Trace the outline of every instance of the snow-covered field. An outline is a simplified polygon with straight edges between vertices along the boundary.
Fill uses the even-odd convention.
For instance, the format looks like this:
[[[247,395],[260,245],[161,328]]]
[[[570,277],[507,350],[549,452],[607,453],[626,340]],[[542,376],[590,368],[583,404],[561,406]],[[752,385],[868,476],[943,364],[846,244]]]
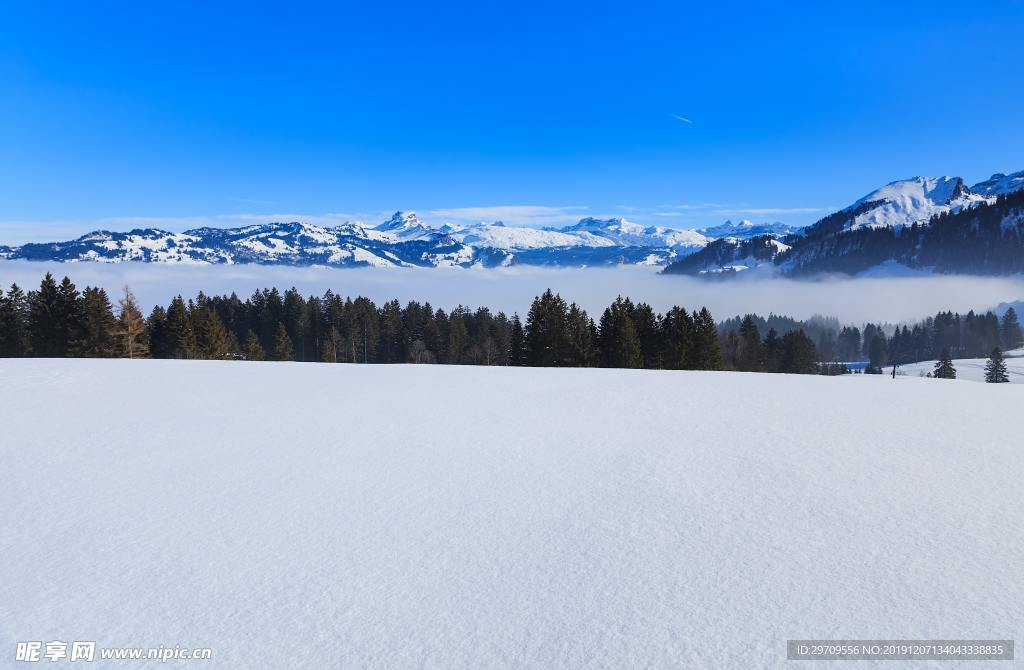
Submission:
[[[957,380],[966,380],[980,382],[984,382],[985,367],[987,362],[986,358],[978,359],[954,359],[953,363],[957,373]],[[1011,384],[1024,384],[1024,349],[1017,349],[1004,354],[1009,379]],[[936,361],[926,361],[900,366],[897,373],[912,376],[923,376],[934,371]]]
[[[164,666],[223,668],[782,668],[788,638],[1024,638],[1024,461],[1017,418],[1024,396],[1020,386],[942,383],[910,377],[804,377],[761,374],[158,361],[0,360],[0,515],[0,643],[6,668],[18,640],[94,640],[99,645],[212,647],[213,660]],[[912,667],[964,667],[917,662]]]

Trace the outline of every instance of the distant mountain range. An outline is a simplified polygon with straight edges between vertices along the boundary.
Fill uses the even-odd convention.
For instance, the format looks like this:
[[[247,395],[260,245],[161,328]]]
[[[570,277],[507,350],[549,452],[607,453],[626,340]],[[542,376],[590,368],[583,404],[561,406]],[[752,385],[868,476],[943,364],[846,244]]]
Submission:
[[[823,273],[857,274],[879,268],[910,268],[927,271],[1002,274],[1024,271],[1024,172],[997,175],[968,188],[960,177],[920,177],[892,182],[806,228],[795,228],[782,223],[728,222],[696,231],[637,224],[622,218],[601,219],[585,218],[566,229],[511,227],[500,222],[430,227],[410,212],[396,212],[389,220],[372,227],[353,221],[336,226],[318,226],[298,222],[261,224],[229,229],[199,228],[178,233],[152,228],[124,232],[94,231],[71,241],[0,246],[0,259],[201,264],[251,264],[350,267],[492,267],[520,265],[578,267],[628,264],[662,266],[670,273],[726,277],[746,270],[795,276]]]
[[[844,208],[799,231],[788,234],[769,233],[732,239],[725,237],[712,241],[700,250],[667,265],[665,273],[713,276],[731,276],[754,269],[759,274],[779,274],[793,276],[836,273],[853,274],[876,272],[881,274],[907,271],[996,275],[1024,272],[1024,171],[1008,175],[1000,173],[968,188],[960,177],[919,177],[891,182]]]
[[[355,222],[329,227],[298,223],[272,223],[228,229],[200,228],[177,233],[151,228],[126,232],[96,231],[70,241],[26,244],[15,247],[0,247],[0,258],[75,262],[80,261],[215,264],[275,264],[299,266],[320,265],[342,267],[377,266],[476,266],[489,267],[515,265],[583,266],[628,264],[663,265],[703,248],[712,239],[711,232],[639,225],[620,218],[605,219],[585,218],[574,225],[556,230],[506,226],[500,222],[460,226],[449,224],[436,229],[425,224],[412,212],[396,212],[390,219],[372,228]],[[779,233],[793,230],[780,224],[754,225],[747,221],[718,227],[733,235],[758,234],[769,229]]]

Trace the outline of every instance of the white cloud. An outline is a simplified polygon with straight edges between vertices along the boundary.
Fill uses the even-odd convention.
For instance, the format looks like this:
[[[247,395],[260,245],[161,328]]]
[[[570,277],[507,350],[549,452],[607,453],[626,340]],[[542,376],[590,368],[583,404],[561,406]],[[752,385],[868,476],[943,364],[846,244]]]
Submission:
[[[710,213],[720,215],[767,215],[790,214],[797,214],[818,213],[828,211],[835,211],[834,209],[825,207],[791,207],[787,208],[769,207],[765,208],[749,207],[739,207],[735,208],[728,208],[716,209]]]

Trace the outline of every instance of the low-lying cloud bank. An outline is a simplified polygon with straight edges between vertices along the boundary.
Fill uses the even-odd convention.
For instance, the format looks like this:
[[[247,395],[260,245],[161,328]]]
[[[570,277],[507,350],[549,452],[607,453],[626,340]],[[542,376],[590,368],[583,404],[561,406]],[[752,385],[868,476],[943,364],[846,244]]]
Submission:
[[[1024,276],[996,278],[953,276],[882,278],[847,278],[813,281],[781,279],[742,279],[710,281],[680,276],[664,276],[649,268],[552,269],[523,267],[500,269],[343,269],[245,265],[229,266],[182,266],[136,263],[110,264],[0,261],[0,282],[5,290],[14,281],[27,290],[35,287],[48,270],[59,278],[67,274],[80,288],[86,285],[103,286],[115,299],[125,284],[130,285],[147,311],[156,303],[166,304],[173,295],[194,296],[200,289],[208,294],[236,293],[243,299],[259,288],[274,286],[283,289],[294,286],[305,294],[321,294],[328,288],[342,295],[364,295],[378,302],[391,299],[428,301],[447,310],[456,305],[481,306],[525,316],[532,298],[548,287],[582,306],[595,317],[619,294],[650,303],[659,312],[677,303],[688,308],[705,304],[718,319],[749,312],[786,314],[802,319],[818,314],[835,316],[845,322],[860,324],[866,320],[896,322],[920,318],[945,309],[961,311],[985,309],[1024,298]]]

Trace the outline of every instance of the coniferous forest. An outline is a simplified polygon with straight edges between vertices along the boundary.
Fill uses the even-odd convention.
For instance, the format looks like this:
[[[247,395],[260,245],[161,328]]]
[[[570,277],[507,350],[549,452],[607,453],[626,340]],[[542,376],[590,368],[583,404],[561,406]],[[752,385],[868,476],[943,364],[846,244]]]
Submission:
[[[947,357],[983,357],[995,348],[1012,349],[1022,344],[1021,327],[1011,307],[1000,321],[993,313],[961,315],[945,311],[912,326],[841,326],[836,319],[817,317],[806,322],[772,314],[766,318],[751,314],[717,323],[707,308],[688,310],[677,305],[660,315],[648,304],[620,296],[595,319],[579,306],[548,290],[534,299],[524,319],[483,308],[454,307],[449,313],[427,303],[390,301],[379,306],[366,297],[342,297],[329,290],[321,296],[303,296],[296,290],[262,289],[243,301],[237,295],[177,297],[145,314],[128,288],[114,303],[103,288],[86,287],[80,291],[68,277],[59,282],[48,273],[37,288],[28,292],[15,284],[0,293],[0,357],[98,357],[262,360],[355,363],[431,363],[475,365],[630,368],[836,374],[847,372],[846,362],[867,360],[870,368]]]

